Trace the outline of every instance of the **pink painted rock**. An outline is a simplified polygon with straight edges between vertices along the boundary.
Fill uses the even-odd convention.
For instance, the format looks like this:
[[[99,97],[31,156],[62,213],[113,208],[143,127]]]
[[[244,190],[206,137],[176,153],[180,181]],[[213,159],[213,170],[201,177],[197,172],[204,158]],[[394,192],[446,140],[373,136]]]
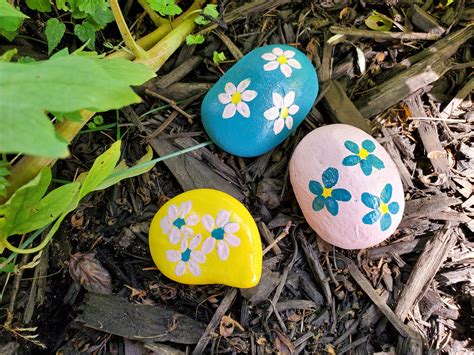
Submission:
[[[404,195],[400,176],[394,162],[382,146],[372,137],[360,129],[345,124],[333,124],[316,129],[307,135],[298,145],[291,159],[290,166],[290,179],[298,202],[309,225],[326,241],[336,246],[347,249],[360,249],[374,246],[387,238],[395,231],[401,220],[404,208]]]

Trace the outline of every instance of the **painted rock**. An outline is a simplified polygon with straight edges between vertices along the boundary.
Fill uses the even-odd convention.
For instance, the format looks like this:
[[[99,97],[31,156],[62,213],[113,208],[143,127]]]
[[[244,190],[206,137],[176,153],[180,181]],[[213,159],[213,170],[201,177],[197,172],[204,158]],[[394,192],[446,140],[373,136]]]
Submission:
[[[334,124],[319,128],[311,132],[299,143],[290,161],[290,177],[292,186],[299,204],[308,223],[324,240],[336,246],[347,249],[361,249],[376,245],[390,236],[396,229],[402,218],[404,207],[404,195],[400,176],[394,162],[382,146],[373,138],[360,129],[348,125]]]
[[[255,286],[261,277],[262,265],[262,249],[260,237],[256,224],[248,210],[238,200],[227,194],[213,189],[197,189],[180,194],[163,205],[153,218],[150,228],[149,237],[149,243],[152,257],[159,270],[170,279],[187,284],[213,284],[217,283],[242,288],[247,288]]]
[[[269,151],[285,140],[301,123],[312,107],[317,96],[318,90],[318,83],[315,69],[307,57],[297,49],[286,45],[270,45],[255,49],[246,55],[221,77],[204,98],[201,110],[202,122],[207,133],[210,137],[221,149],[237,156],[248,157],[258,156]]]

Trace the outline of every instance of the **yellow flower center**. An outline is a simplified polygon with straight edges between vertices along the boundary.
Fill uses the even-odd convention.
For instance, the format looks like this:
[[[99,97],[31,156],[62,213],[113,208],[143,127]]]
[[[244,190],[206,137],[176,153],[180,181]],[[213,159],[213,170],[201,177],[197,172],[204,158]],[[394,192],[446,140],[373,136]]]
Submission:
[[[322,196],[326,198],[330,197],[332,193],[332,188],[328,188],[324,187],[323,190]]]
[[[278,56],[276,60],[276,61],[281,64],[285,64],[287,63],[287,59],[283,54],[279,56]]]
[[[241,97],[241,93],[240,92],[236,92],[232,95],[231,100],[231,101],[234,105],[237,104],[242,101]]]
[[[280,115],[281,118],[286,119],[288,117],[289,113],[289,111],[287,107],[283,107],[281,110]]]
[[[379,209],[382,214],[384,214],[388,213],[388,205],[382,202],[381,203]]]
[[[366,149],[362,148],[361,150],[360,148],[360,151],[358,155],[361,159],[366,159],[369,154],[369,153]]]

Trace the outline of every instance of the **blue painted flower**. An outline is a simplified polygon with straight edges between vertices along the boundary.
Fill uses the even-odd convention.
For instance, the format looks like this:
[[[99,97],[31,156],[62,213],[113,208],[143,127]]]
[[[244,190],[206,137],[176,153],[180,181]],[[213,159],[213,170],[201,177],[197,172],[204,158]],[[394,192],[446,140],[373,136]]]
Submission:
[[[371,154],[376,148],[375,144],[370,140],[364,140],[361,145],[363,147],[361,148],[355,143],[347,139],[344,144],[346,148],[354,154],[348,156],[344,158],[342,164],[345,166],[354,166],[359,164],[364,174],[368,176],[372,173],[372,169],[375,168],[379,170],[383,169],[385,167],[383,161],[373,154]]]
[[[364,224],[375,224],[380,218],[380,226],[382,231],[386,230],[390,227],[392,222],[391,215],[399,213],[399,205],[397,202],[393,202],[389,203],[392,196],[392,184],[386,184],[379,197],[373,195],[369,193],[365,192],[362,194],[361,198],[364,205],[372,209],[372,211],[366,214],[362,219]]]
[[[350,192],[343,188],[333,189],[333,187],[337,184],[339,177],[338,169],[331,167],[323,171],[322,178],[323,185],[317,181],[311,180],[309,183],[309,189],[316,197],[312,204],[312,208],[316,211],[321,211],[325,206],[331,215],[336,216],[339,210],[338,201],[346,202],[350,200],[352,196],[351,196]]]

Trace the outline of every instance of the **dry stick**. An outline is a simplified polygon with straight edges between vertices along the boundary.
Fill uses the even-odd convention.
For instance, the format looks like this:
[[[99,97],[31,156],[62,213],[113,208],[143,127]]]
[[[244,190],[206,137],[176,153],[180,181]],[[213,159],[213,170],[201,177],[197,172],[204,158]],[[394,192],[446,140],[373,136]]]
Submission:
[[[217,35],[226,46],[229,50],[234,58],[237,60],[241,59],[243,57],[243,53],[240,50],[234,43],[227,35],[220,31],[216,30],[215,32]]]
[[[363,37],[376,39],[389,40],[395,39],[400,40],[438,40],[440,37],[440,35],[432,33],[403,32],[376,31],[342,27],[340,26],[331,26],[329,29],[332,33],[344,35],[352,37]]]
[[[263,250],[262,255],[263,256],[271,249],[275,247],[273,246],[277,246],[277,243],[287,236],[288,236],[290,227],[291,227],[292,222],[290,221],[289,221],[280,235]]]
[[[147,89],[146,88],[145,93],[169,104],[174,110],[178,112],[185,117],[186,117],[189,122],[192,123],[194,116],[190,114],[189,114],[179,107],[174,100],[169,99],[162,95],[150,90],[151,89]]]
[[[402,336],[407,337],[416,338],[420,336],[402,322],[381,297],[380,297],[367,279],[360,271],[356,265],[352,260],[340,255],[338,257],[344,260],[352,277],[372,301],[387,318]]]
[[[225,296],[222,301],[204,332],[201,337],[192,353],[193,355],[197,355],[202,354],[208,343],[210,339],[210,334],[216,327],[220,322],[221,319],[227,311],[233,302],[237,294],[237,288],[232,288]]]
[[[449,221],[442,230],[437,232],[433,240],[428,242],[414,267],[412,272],[401,294],[395,309],[395,314],[404,321],[408,313],[413,306],[418,303],[423,296],[427,288],[446,258],[448,254],[455,245],[457,238],[457,231],[453,228],[454,224]]]

